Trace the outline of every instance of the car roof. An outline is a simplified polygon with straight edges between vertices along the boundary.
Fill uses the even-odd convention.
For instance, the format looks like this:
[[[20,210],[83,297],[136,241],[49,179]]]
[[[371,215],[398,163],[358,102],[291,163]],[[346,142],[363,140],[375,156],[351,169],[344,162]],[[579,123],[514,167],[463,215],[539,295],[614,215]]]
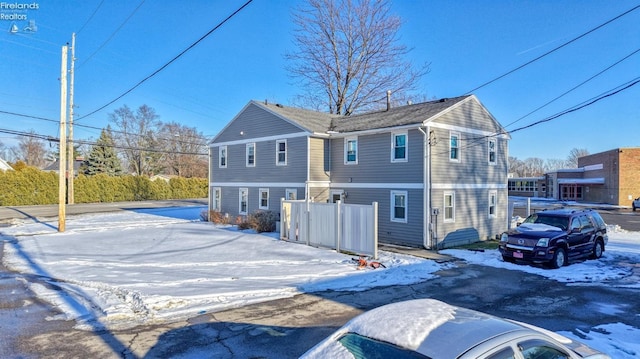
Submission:
[[[573,214],[583,214],[596,212],[591,209],[582,209],[563,208],[559,209],[544,210],[537,212],[535,214],[540,215],[544,215],[565,216],[569,216]]]
[[[530,332],[535,332],[516,323],[486,314],[463,308],[457,307],[432,299],[417,299],[387,305],[365,312],[345,325],[344,332],[354,332],[367,337],[395,344],[405,348],[413,350],[432,358],[456,357],[474,346],[494,337],[515,331]],[[371,323],[380,323],[380,326],[371,326]]]

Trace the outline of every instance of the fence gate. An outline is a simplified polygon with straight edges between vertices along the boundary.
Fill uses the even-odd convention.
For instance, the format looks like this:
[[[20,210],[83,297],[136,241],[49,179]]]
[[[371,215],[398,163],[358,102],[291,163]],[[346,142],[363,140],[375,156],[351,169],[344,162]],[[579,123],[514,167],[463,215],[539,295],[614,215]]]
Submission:
[[[339,201],[335,203],[325,203],[307,202],[303,200],[283,200],[281,202],[281,238],[293,242],[303,243],[311,246],[332,248],[340,251],[370,256],[377,259],[378,255],[377,251],[378,243],[377,202],[367,205],[344,204]]]

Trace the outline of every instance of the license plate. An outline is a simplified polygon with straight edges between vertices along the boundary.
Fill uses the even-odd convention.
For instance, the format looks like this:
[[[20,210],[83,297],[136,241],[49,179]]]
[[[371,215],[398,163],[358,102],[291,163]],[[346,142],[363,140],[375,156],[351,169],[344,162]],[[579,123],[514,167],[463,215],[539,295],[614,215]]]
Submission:
[[[523,258],[523,253],[519,252],[514,252],[513,255],[514,258]]]

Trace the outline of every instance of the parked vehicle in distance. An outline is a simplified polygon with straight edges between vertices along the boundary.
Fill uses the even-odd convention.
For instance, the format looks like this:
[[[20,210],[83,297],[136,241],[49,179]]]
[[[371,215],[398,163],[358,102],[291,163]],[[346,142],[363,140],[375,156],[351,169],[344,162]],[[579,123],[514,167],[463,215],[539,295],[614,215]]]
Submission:
[[[640,196],[632,201],[632,207],[633,211],[636,211],[637,208],[640,208]]]
[[[583,344],[547,330],[527,324],[500,318],[483,313],[450,305],[434,299],[418,299],[385,305],[366,312],[354,318],[338,330],[305,353],[300,358],[398,358],[429,358],[488,359],[579,358],[602,359],[610,357]]]
[[[517,227],[502,234],[500,239],[499,250],[504,260],[510,262],[523,261],[546,264],[553,268],[558,268],[569,264],[570,260],[579,258],[590,257],[596,259],[601,257],[608,241],[608,237],[605,222],[596,210],[589,209],[556,209],[552,210],[544,210],[530,215]]]

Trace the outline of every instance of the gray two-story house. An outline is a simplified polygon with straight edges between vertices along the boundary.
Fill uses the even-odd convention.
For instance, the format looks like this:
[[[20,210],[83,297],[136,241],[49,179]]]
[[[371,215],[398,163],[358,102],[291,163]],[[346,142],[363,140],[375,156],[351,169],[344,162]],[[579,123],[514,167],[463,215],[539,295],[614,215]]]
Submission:
[[[507,184],[508,134],[473,94],[392,108],[346,117],[255,101],[250,101],[213,140],[210,146],[210,209],[231,216],[246,215],[261,209],[279,211],[280,198],[334,202],[339,199],[347,203],[366,204],[378,202],[378,237],[381,242],[432,248],[492,238],[507,228]]]

